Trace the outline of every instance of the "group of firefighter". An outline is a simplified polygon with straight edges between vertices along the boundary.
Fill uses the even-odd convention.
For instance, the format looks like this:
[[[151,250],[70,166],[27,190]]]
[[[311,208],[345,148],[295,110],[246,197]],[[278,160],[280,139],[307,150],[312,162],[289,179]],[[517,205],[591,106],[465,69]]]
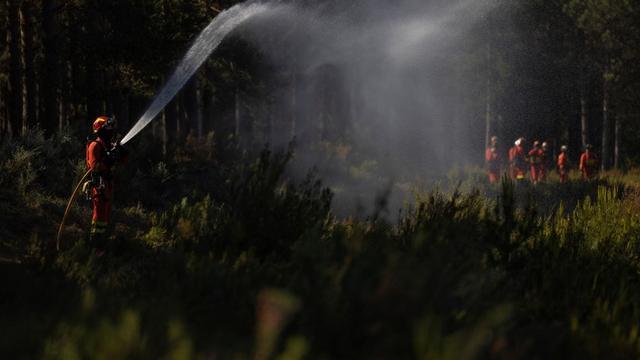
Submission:
[[[566,145],[562,145],[558,157],[553,157],[546,142],[534,141],[528,152],[524,147],[525,138],[518,138],[508,152],[508,165],[507,174],[513,181],[526,181],[528,173],[530,182],[534,184],[547,181],[548,172],[555,167],[559,175],[560,183],[566,183],[569,179],[569,173],[571,166]],[[490,146],[486,149],[485,156],[489,182],[494,183],[498,182],[503,173],[504,159],[498,148],[498,138],[494,135],[490,141]],[[596,176],[598,168],[598,159],[591,146],[587,143],[580,157],[579,168],[583,180],[587,181],[592,179]]]

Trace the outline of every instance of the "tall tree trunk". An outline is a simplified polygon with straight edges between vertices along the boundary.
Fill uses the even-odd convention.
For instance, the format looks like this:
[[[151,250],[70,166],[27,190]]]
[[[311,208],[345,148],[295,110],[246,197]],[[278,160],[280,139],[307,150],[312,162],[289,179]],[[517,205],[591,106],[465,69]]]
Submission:
[[[78,112],[77,108],[78,104],[75,94],[75,89],[77,82],[75,82],[75,71],[77,68],[75,56],[70,51],[62,54],[59,59],[60,73],[59,71],[60,81],[60,117],[59,125],[61,130],[70,126],[72,118],[78,119]],[[72,30],[70,35],[64,37],[57,45],[67,49],[73,49],[78,45]],[[64,17],[61,24],[62,28],[68,29],[72,27],[70,17]]]
[[[359,125],[359,99],[358,87],[357,86],[354,79],[351,79],[351,83],[349,85],[349,121],[352,127],[355,127]],[[356,134],[351,134],[354,135]]]
[[[9,0],[8,7],[8,18],[9,29],[8,33],[9,39],[10,62],[9,77],[9,120],[11,127],[12,136],[17,137],[21,132],[23,124],[22,113],[22,96],[23,86],[22,79],[23,69],[21,59],[20,18],[20,0]]]
[[[8,127],[7,120],[6,97],[5,83],[0,81],[0,140],[4,139],[7,135]]]
[[[620,169],[620,148],[621,142],[620,144],[621,128],[621,122],[619,118],[615,118],[617,119],[614,119],[614,168],[616,169]]]
[[[104,114],[113,115],[115,111],[115,105],[114,107],[115,98],[117,95],[117,89],[113,86],[114,82],[114,69],[113,72],[109,65],[102,73],[102,86],[103,90],[102,94]]]
[[[6,8],[8,4],[7,0],[0,3],[2,19],[0,23],[0,49],[0,72],[4,74],[8,74],[8,41],[10,40],[8,34],[8,16]],[[0,82],[0,140],[5,138],[8,134],[8,117],[7,104],[8,100],[7,96],[8,92],[8,85],[6,80],[2,79]]]
[[[450,113],[449,116],[451,120],[448,126],[448,136],[452,144],[457,144],[461,143],[461,132],[462,114],[461,116],[462,108],[461,91],[460,87],[461,79],[460,72],[456,71],[453,79],[451,91],[451,97],[453,100],[453,105],[450,109]],[[459,161],[464,158],[459,146],[449,147],[455,164],[459,166]]]
[[[23,1],[21,9],[21,33],[23,52],[24,75],[23,96],[23,112],[22,116],[25,121],[25,127],[35,127],[37,122],[36,115],[36,85],[34,64],[33,33],[33,10],[31,1]]]
[[[291,81],[291,98],[290,107],[291,105],[290,111],[291,119],[290,117],[291,135],[291,140],[296,139],[299,130],[298,127],[298,117],[297,111],[298,107],[297,103],[298,101],[297,96],[298,86],[297,81],[298,83],[298,78],[295,72],[290,76],[292,76]]]
[[[194,76],[186,85],[183,94],[185,113],[186,117],[185,126],[185,135],[198,136],[198,124],[200,121],[198,98],[198,77]]]
[[[119,91],[119,95],[121,99],[121,104],[122,108],[121,109],[120,120],[121,128],[128,130],[132,125],[130,114],[130,98],[129,94],[125,94]]]
[[[183,91],[177,95],[177,103],[176,101],[177,108],[176,106],[178,117],[177,115],[176,130],[176,138],[179,142],[184,141],[188,133],[188,126],[187,119],[184,102],[185,102],[184,95],[184,91]]]
[[[73,91],[73,79],[72,66],[70,61],[64,60],[63,59],[61,69],[62,71],[60,105],[60,130],[70,125],[70,119],[72,115],[72,107],[73,99],[72,95]]]
[[[214,96],[210,86],[205,86],[202,91],[203,103],[203,113],[202,128],[203,134],[209,134],[210,131],[212,131],[212,125],[214,117]]]
[[[485,106],[485,148],[490,145],[491,132],[492,112],[492,73],[491,69],[492,63],[492,48],[490,40],[487,45],[487,54],[486,52],[487,60],[487,74],[486,83]]]
[[[127,95],[120,90],[115,90],[113,97],[114,101],[113,106],[113,114],[117,121],[118,127],[121,131],[126,132],[130,128],[129,123],[129,100]]]
[[[274,100],[271,94],[266,98],[266,117],[265,138],[266,146],[273,147],[275,137],[273,133],[274,131],[274,113],[273,115],[274,107]]]
[[[200,139],[203,137],[204,133],[203,119],[204,113],[204,105],[205,99],[202,97],[205,95],[205,91],[203,89],[201,82],[197,82],[196,91],[196,133],[198,138]]]
[[[580,92],[580,110],[581,140],[582,148],[585,148],[588,143],[589,145],[588,113],[585,84],[582,82]]]
[[[610,75],[607,67],[603,75],[603,87],[602,110],[602,119],[603,123],[602,130],[602,158],[601,167],[603,171],[609,169],[610,165],[610,153],[611,143],[610,134],[611,128],[610,124],[609,103],[609,77]]]
[[[43,0],[42,9],[42,25],[44,60],[44,66],[41,77],[42,81],[40,86],[41,92],[42,104],[41,113],[39,117],[45,131],[46,135],[52,135],[59,124],[58,103],[59,81],[59,75],[58,30],[57,17],[58,5],[57,0]]]
[[[168,140],[167,127],[167,118],[166,113],[164,110],[161,114],[161,136],[162,154],[164,158],[167,154],[167,144]]]
[[[173,146],[176,142],[178,137],[177,135],[178,131],[178,116],[177,107],[178,99],[174,98],[164,109],[165,117],[165,122],[166,124],[165,129],[167,138],[167,142],[169,146]]]
[[[0,23],[0,73],[4,74],[8,74],[7,53],[7,45],[9,40],[8,31],[8,19],[7,8],[8,2],[3,0],[0,4],[0,15],[2,15]],[[6,87],[7,85],[6,80],[2,79],[0,81],[0,140],[4,139],[8,131],[6,103],[8,99],[6,98],[7,92]]]
[[[93,119],[100,115],[100,107],[99,100],[97,92],[98,82],[98,77],[99,78],[95,60],[90,54],[87,58],[86,69],[86,77],[85,90],[87,109],[87,115],[89,119]]]
[[[104,115],[103,110],[103,102],[102,91],[103,85],[102,68],[105,64],[101,61],[98,46],[92,42],[84,45],[86,53],[84,66],[86,70],[86,81],[84,85],[84,93],[86,97],[87,111],[87,115],[90,120],[94,119],[98,116]],[[100,39],[100,33],[99,24],[95,21],[87,21],[85,27],[85,36],[89,39]],[[83,15],[90,18],[96,15],[91,9]]]
[[[234,96],[234,134],[236,139],[236,143],[240,141],[241,115],[241,103],[240,90],[238,86],[236,86]]]

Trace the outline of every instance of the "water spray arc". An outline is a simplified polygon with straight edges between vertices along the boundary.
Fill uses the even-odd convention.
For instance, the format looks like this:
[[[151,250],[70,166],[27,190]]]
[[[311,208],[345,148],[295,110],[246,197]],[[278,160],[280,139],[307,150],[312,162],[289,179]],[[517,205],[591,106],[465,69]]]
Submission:
[[[219,13],[198,36],[170,78],[144,114],[122,139],[121,144],[125,144],[134,137],[156,117],[195,73],[228,34],[248,19],[269,9],[268,4],[258,3],[240,4]]]

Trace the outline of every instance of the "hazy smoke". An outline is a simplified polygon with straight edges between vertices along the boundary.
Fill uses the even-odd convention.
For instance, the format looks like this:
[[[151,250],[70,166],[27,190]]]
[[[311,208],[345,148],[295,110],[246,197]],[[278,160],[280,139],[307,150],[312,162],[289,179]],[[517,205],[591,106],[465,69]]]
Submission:
[[[465,98],[482,99],[485,85],[483,74],[477,74],[485,58],[480,30],[491,1],[475,0],[443,1],[409,0],[353,0],[346,2],[326,2],[321,5],[304,3],[281,3],[245,23],[242,34],[286,74],[291,76],[276,94],[274,113],[284,119],[275,119],[270,138],[273,145],[286,144],[294,133],[298,143],[294,169],[303,172],[315,165],[323,179],[335,188],[338,202],[344,204],[360,198],[367,206],[374,195],[393,182],[411,182],[442,175],[455,164],[464,164],[478,158],[484,137],[482,122],[482,104],[472,103]],[[468,64],[470,51],[477,51],[476,64]],[[335,148],[341,144],[354,144],[351,148]],[[290,119],[296,119],[292,129]],[[391,192],[398,194],[397,186]],[[314,144],[326,144],[325,148]]]

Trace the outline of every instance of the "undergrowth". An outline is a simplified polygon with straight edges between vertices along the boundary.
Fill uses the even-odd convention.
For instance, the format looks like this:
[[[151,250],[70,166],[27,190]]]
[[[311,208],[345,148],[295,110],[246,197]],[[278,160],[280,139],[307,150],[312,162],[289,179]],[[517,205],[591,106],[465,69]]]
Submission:
[[[293,153],[263,153],[218,161],[202,142],[187,144],[179,156],[157,159],[140,149],[118,173],[115,217],[109,254],[98,257],[86,239],[88,204],[79,202],[64,233],[63,251],[56,253],[51,246],[70,188],[82,173],[82,144],[71,143],[70,136],[47,140],[35,133],[31,140],[3,143],[0,161],[1,278],[0,354],[11,357],[78,358],[122,358],[129,357],[188,359],[202,357],[239,358],[418,358],[422,359],[590,357],[640,357],[639,197],[632,187],[605,180],[563,186],[553,182],[534,187],[505,181],[500,187],[442,192],[421,192],[394,222],[374,215],[367,219],[336,218],[331,211],[332,194],[312,175],[298,182],[289,178],[285,167]]]

